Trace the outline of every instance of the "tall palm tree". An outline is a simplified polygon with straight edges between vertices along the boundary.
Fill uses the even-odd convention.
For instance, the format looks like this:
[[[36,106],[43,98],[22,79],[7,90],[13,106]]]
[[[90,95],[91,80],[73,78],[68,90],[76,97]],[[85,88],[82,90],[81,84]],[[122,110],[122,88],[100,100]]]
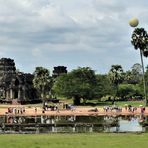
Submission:
[[[34,77],[33,82],[34,86],[38,91],[43,102],[44,104],[46,97],[46,95],[48,95],[50,91],[51,87],[51,79],[48,69],[41,67],[36,67],[35,71],[34,72]]]
[[[147,57],[148,55],[148,35],[144,28],[135,28],[135,29],[132,34],[132,37],[131,42],[133,45],[135,49],[139,49],[140,51],[141,62],[142,66],[143,76],[143,82],[144,90],[145,99],[145,103],[146,107],[148,104],[147,100],[146,85],[144,73],[144,69],[143,56]]]
[[[112,84],[114,88],[115,86],[116,91],[114,99],[113,100],[113,104],[115,100],[115,97],[117,97],[118,92],[118,88],[119,84],[123,81],[123,70],[121,65],[112,65],[110,70],[108,74],[110,81]]]

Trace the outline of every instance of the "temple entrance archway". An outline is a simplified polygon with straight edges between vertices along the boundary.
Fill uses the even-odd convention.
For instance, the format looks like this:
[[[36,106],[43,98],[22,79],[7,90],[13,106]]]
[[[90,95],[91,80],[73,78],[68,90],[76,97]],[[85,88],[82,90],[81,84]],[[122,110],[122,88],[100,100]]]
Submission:
[[[15,91],[14,94],[14,99],[17,99],[18,97],[18,91]]]

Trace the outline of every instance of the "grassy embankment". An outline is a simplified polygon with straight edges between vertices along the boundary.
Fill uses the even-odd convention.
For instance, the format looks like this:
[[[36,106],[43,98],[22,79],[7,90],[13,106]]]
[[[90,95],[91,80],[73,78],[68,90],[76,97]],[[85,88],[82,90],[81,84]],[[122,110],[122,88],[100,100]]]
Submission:
[[[81,107],[85,106],[86,107],[95,106],[96,107],[100,107],[107,106],[110,105],[108,106],[112,105],[112,102],[106,101],[108,102],[102,102],[104,101],[100,102],[102,101],[98,102],[97,100],[88,100],[86,104],[79,106]],[[124,107],[126,105],[124,104],[135,106],[139,107],[137,106],[142,105],[144,105],[144,101],[115,101],[114,105],[115,103],[115,105]]]
[[[148,146],[148,134],[143,134],[145,133],[139,134],[125,133],[121,134],[109,133],[108,134],[102,133],[96,133],[92,134],[51,134],[27,135],[16,135],[11,134],[9,135],[0,135],[0,147],[5,148],[92,148],[90,147],[97,148],[143,148],[147,148]]]
[[[91,106],[95,107],[93,106],[98,107],[102,107],[106,105],[112,105],[112,102],[104,102],[102,101],[98,102],[98,100],[89,100],[85,103],[87,104],[83,104],[83,103],[79,106],[77,107],[93,107]],[[144,105],[144,101],[115,101],[115,103],[116,105],[124,107],[125,105],[126,104],[134,106]],[[27,107],[42,107],[42,103],[38,104],[29,104],[23,106]],[[64,99],[59,101],[65,102],[71,104],[73,103],[72,99],[67,99],[69,100]],[[11,105],[9,104],[0,104],[0,108],[6,108]],[[53,105],[55,103],[49,103],[49,105]],[[18,105],[13,105],[16,106]]]

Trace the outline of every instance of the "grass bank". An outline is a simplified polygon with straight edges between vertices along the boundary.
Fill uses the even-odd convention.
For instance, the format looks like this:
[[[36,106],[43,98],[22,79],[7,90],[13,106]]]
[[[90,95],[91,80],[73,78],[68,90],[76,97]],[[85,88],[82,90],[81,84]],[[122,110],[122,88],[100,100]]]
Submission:
[[[101,102],[100,100],[100,102],[96,100],[88,100],[86,104],[82,105],[85,106],[89,106],[87,107],[93,106],[100,107],[108,105],[112,105],[112,102],[110,101],[102,102],[104,101]],[[143,100],[141,101],[115,101],[114,103],[115,105],[124,107],[126,105],[124,104],[135,106],[144,105],[144,101]]]
[[[112,105],[112,102],[98,102],[98,100],[88,100],[86,104],[82,104],[79,106],[76,107],[102,107],[108,105]],[[116,105],[124,107],[125,105],[126,104],[134,106],[144,105],[144,101],[115,101],[115,103]],[[28,108],[33,107],[41,107],[44,105],[41,103],[37,104],[30,104],[22,105]],[[0,104],[0,108],[7,108],[11,106],[16,106],[18,105],[4,104]],[[68,100],[68,101],[65,100],[64,102],[72,104],[72,100]],[[47,105],[54,105],[54,103],[50,103]]]
[[[148,146],[148,134],[144,133],[140,134],[124,133],[117,133],[119,134],[111,133],[93,133],[91,134],[43,134],[33,135],[29,134],[25,135],[22,134],[18,135],[16,134],[0,135],[0,146],[3,148],[93,148],[133,148],[138,148],[142,147],[143,148],[147,148]]]

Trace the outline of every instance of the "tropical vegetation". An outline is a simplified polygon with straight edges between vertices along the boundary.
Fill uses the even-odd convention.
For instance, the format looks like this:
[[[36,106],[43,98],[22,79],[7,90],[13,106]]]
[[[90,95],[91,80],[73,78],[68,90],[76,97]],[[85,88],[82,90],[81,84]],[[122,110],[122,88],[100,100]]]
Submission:
[[[73,99],[73,104],[78,105],[82,103],[85,104],[88,100],[109,101],[113,103],[115,102],[113,101],[120,101],[118,100],[124,101],[133,99],[134,100],[142,100],[144,95],[143,90],[142,68],[140,64],[139,63],[135,63],[129,70],[125,71],[124,70],[121,65],[111,65],[111,67],[107,74],[99,74],[97,73],[89,67],[79,67],[70,71],[67,73],[63,73],[58,76],[53,78],[50,74],[48,69],[41,67],[36,67],[35,71],[34,72],[34,76],[33,83],[43,101],[53,96],[60,99],[61,98]],[[147,69],[146,67],[145,78],[148,83],[148,68]],[[146,87],[148,91],[148,86],[146,83]],[[102,99],[102,98],[106,98],[107,99]]]
[[[41,67],[36,67],[36,68],[33,74],[34,74],[33,84],[34,86],[37,90],[39,95],[43,102],[45,101],[48,96],[49,96],[52,85],[52,78],[50,76],[49,70],[45,68]]]

